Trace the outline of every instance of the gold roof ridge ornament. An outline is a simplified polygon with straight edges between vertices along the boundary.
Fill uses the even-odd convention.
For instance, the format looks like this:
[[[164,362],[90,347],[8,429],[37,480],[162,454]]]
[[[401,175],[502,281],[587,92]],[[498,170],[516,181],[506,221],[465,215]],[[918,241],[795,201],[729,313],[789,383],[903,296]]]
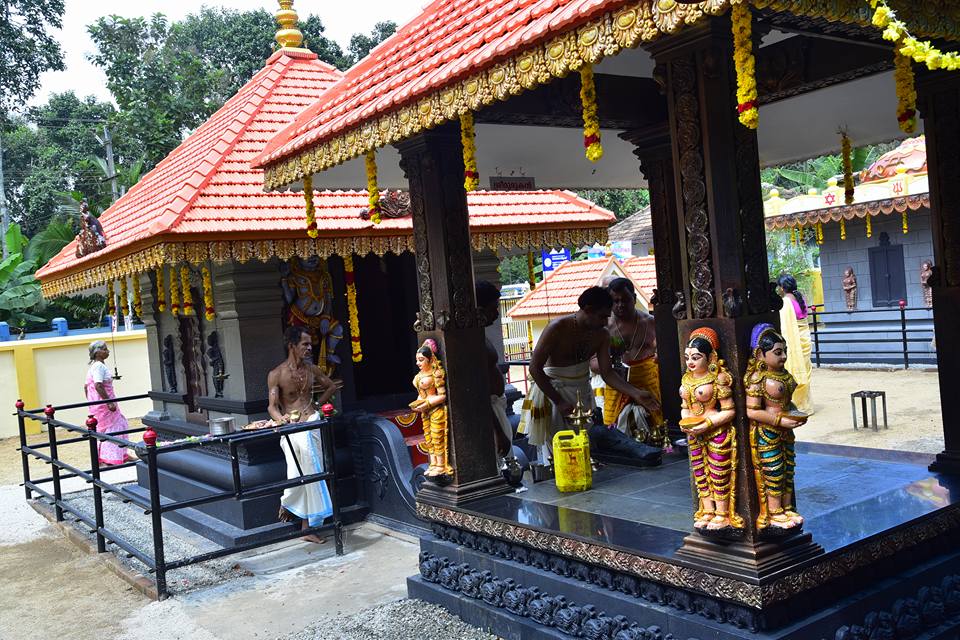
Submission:
[[[282,49],[305,49],[301,47],[304,38],[302,33],[298,27],[299,18],[297,13],[293,8],[294,0],[278,0],[280,8],[275,14],[275,19],[280,27],[275,35],[275,39]]]

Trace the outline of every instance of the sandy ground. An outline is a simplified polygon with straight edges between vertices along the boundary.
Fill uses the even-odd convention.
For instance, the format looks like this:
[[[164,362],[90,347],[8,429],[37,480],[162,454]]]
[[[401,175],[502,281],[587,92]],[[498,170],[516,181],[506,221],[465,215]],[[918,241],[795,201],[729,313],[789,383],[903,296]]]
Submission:
[[[936,371],[902,370],[893,371],[818,369],[814,368],[812,380],[812,395],[815,412],[806,425],[796,431],[797,439],[803,441],[938,454],[944,449],[938,380]],[[854,431],[852,422],[850,394],[862,390],[886,391],[889,429],[883,430],[881,402],[878,398],[877,405],[879,431],[858,429]],[[858,399],[858,417],[860,417],[860,407]]]

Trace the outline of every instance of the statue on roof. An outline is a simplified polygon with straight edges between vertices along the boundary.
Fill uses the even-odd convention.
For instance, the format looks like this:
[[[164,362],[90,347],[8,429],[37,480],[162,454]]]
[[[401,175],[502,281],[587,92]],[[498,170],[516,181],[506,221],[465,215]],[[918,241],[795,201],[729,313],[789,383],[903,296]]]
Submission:
[[[281,283],[286,304],[285,317],[286,326],[297,326],[304,327],[310,335],[313,343],[318,365],[326,375],[331,375],[341,361],[334,351],[343,336],[343,328],[333,315],[333,296],[332,281],[325,261],[316,256],[302,260],[294,258],[280,266],[282,278]]]
[[[77,242],[76,255],[79,258],[96,252],[106,247],[107,241],[102,226],[97,218],[89,212],[87,203],[84,199],[80,206],[80,221],[81,231],[76,237]]]

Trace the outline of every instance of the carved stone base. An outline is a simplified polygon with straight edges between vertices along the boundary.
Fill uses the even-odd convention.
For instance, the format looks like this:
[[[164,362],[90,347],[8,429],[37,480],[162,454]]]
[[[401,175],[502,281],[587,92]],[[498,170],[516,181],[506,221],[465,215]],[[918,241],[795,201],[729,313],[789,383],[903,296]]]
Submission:
[[[489,478],[464,484],[456,485],[441,486],[435,483],[428,481],[423,484],[416,495],[416,501],[437,506],[459,506],[472,501],[504,494],[511,493],[515,490],[505,482],[502,476],[498,475]]]
[[[779,537],[774,541],[760,541],[753,543],[746,540],[725,541],[718,539],[709,539],[695,532],[685,538],[683,546],[677,552],[678,557],[696,561],[697,565],[748,580],[755,579],[761,580],[787,567],[794,567],[799,563],[824,553],[823,548],[812,540],[811,534],[800,531],[783,537]]]

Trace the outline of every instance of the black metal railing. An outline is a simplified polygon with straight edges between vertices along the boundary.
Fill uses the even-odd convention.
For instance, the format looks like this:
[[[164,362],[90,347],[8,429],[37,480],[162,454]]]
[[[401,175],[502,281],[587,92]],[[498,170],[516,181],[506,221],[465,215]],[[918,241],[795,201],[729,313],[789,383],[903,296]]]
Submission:
[[[931,313],[927,307],[912,308],[901,303],[897,309],[883,308],[860,310],[854,312],[844,311],[826,312],[819,309],[820,305],[809,306],[810,329],[812,336],[812,360],[818,368],[826,358],[836,361],[862,361],[866,359],[886,361],[901,365],[905,369],[910,367],[911,357],[916,361],[923,356],[931,356],[932,352],[928,348],[921,351],[911,349],[911,345],[931,344],[933,337],[933,327],[909,326],[919,320],[933,320],[925,315],[920,318],[907,318],[909,312]],[[861,314],[898,314],[893,321],[897,327],[877,328],[861,317]],[[848,324],[863,320],[865,327],[856,327],[825,330],[831,318],[839,318]],[[859,345],[876,345],[876,349],[871,352],[833,347],[827,345]],[[896,334],[896,337],[878,337],[877,333]],[[884,348],[885,345],[896,345],[894,349]]]
[[[169,443],[157,442],[157,434],[148,426],[109,434],[96,432],[97,420],[89,414],[84,428],[56,419],[56,411],[147,398],[146,394],[112,399],[25,410],[22,400],[16,403],[25,496],[28,501],[36,494],[53,506],[56,521],[63,522],[66,512],[96,535],[97,552],[104,553],[109,545],[114,545],[143,563],[154,576],[158,599],[168,596],[166,573],[171,570],[307,535],[332,531],[337,555],[343,555],[342,526],[337,495],[333,458],[333,422],[328,419],[293,424],[271,429],[243,431],[182,442]],[[332,505],[332,515],[327,524],[267,536],[254,542],[227,547],[172,561],[165,560],[163,533],[163,514],[178,510],[224,500],[249,498],[280,494],[286,489],[322,481],[328,481]],[[241,481],[238,447],[255,442],[284,438],[308,430],[328,430],[321,439],[325,472],[305,475],[294,455],[299,477],[245,487]],[[231,490],[174,502],[161,497],[158,478],[158,458],[164,454],[207,446],[213,444],[228,446],[232,468],[233,486]],[[153,553],[138,548],[116,531],[108,528],[104,517],[103,492],[116,494],[124,503],[133,503],[152,519]],[[149,484],[149,501],[120,485],[108,482],[101,477],[104,473],[136,465],[141,462],[146,465]],[[77,476],[92,486],[94,514],[85,513],[63,498],[61,481]],[[133,449],[141,460],[101,467],[98,450],[99,442],[109,442],[125,449]],[[60,459],[58,447],[86,441],[89,447],[90,469],[82,470]],[[46,424],[47,442],[28,443],[26,428],[27,419]],[[52,466],[51,476],[32,480],[29,464],[30,456]],[[118,436],[143,433],[143,442],[132,442]],[[57,427],[78,435],[64,439],[58,438]],[[52,494],[40,485],[52,484]]]

